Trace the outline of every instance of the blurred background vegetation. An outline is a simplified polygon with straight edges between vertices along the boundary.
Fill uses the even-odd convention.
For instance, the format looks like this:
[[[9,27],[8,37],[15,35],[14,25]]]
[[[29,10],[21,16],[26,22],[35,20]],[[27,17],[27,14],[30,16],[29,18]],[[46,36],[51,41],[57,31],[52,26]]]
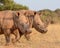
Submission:
[[[60,23],[60,9],[57,9],[54,11],[47,9],[45,9],[43,10],[36,11],[42,14],[40,15],[41,19],[45,22],[47,21],[52,24],[56,23]],[[24,6],[20,4],[15,3],[14,0],[0,0],[0,11],[7,10],[12,10],[16,11],[17,10],[23,10],[23,9],[27,10],[30,9],[26,6]]]
[[[5,10],[20,10],[24,9],[27,10],[29,8],[26,6],[24,6],[20,4],[15,3],[14,0],[0,0],[0,11]]]
[[[48,21],[50,24],[59,23],[60,23],[60,9],[57,9],[54,11],[48,9],[44,9],[44,10],[37,11],[42,15],[40,16],[41,18],[44,22]]]

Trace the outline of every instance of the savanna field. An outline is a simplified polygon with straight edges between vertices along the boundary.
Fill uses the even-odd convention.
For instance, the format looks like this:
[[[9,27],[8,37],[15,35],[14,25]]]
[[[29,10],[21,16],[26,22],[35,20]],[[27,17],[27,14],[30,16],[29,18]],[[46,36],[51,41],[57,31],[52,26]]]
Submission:
[[[3,11],[7,11],[10,10],[14,12],[14,11],[18,11],[19,12],[21,10],[31,10],[34,12],[37,12],[38,16],[39,15],[41,20],[47,25],[48,25],[47,29],[48,29],[47,33],[43,34],[40,33],[33,28],[32,29],[32,33],[30,35],[30,39],[28,42],[25,37],[26,36],[22,36],[19,41],[21,42],[18,42],[12,43],[12,39],[15,39],[15,37],[12,33],[11,36],[11,44],[9,46],[5,46],[6,42],[6,40],[4,34],[0,35],[0,48],[60,48],[60,5],[58,4],[60,4],[59,0],[36,0],[38,1],[34,0],[0,0],[0,14],[2,10]],[[1,28],[1,25],[3,24],[6,25],[3,23],[4,17],[6,19],[7,17],[7,19],[11,17],[13,15],[9,13],[11,12],[6,12],[1,14],[0,15],[0,19],[2,18],[2,20],[0,20],[0,28]],[[31,15],[29,12],[29,11],[28,12],[24,13],[25,12],[21,12],[25,14],[24,15],[26,15],[26,13],[28,13],[29,17],[30,15],[33,16],[31,11]],[[5,24],[9,24],[8,26],[7,27],[10,25],[10,21],[9,20],[4,22],[7,23]],[[18,17],[20,15],[22,15],[18,13]],[[25,20],[22,18],[21,18],[21,19]],[[37,18],[36,20],[38,21]],[[37,13],[35,13],[33,13],[35,14]],[[35,10],[37,11],[34,11]],[[0,30],[1,32],[1,29]]]
[[[20,42],[21,43],[17,42],[13,44],[11,42],[11,45],[7,46],[3,45],[5,44],[5,39],[4,35],[0,35],[0,48],[60,48],[60,24],[50,24],[48,27],[48,32],[46,34],[42,34],[38,32],[37,32],[33,27],[32,32],[30,35],[30,41],[27,41],[25,37],[23,36],[21,37]],[[11,35],[11,38],[14,38],[14,35]]]

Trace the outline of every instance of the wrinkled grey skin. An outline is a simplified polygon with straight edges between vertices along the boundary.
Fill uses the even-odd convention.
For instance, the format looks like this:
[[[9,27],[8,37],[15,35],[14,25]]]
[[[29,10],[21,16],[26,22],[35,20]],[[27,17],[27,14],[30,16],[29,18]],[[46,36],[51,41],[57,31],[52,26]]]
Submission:
[[[13,33],[15,35],[15,38],[16,40],[15,41],[16,41],[20,39],[18,38],[18,34],[20,34],[20,38],[22,35],[25,35],[26,39],[29,40],[29,35],[31,33],[30,27],[31,28],[34,27],[38,31],[42,33],[46,33],[47,31],[45,24],[41,21],[41,19],[40,19],[39,14],[37,12],[34,12],[34,11],[32,12],[33,14],[30,14],[27,12],[28,14],[26,15],[26,13],[24,13],[23,14],[18,12],[18,11],[17,14],[16,13],[11,13],[11,15],[7,16],[8,15],[8,13],[6,15],[4,14],[4,15],[2,15],[2,17],[0,16],[0,18],[2,18],[3,21],[4,21],[4,25],[3,22],[0,20],[0,24],[1,25],[0,28],[2,32],[1,33],[5,35],[6,41],[7,44],[9,44],[10,41],[10,34]],[[10,18],[10,16],[11,16],[12,19],[10,20],[9,18],[8,20],[4,19],[3,18],[6,18],[4,16],[6,16],[7,17]],[[16,32],[14,33],[13,31],[15,30],[18,29],[19,32]],[[8,23],[12,23],[12,25],[8,24]],[[21,17],[21,16],[23,16]],[[22,18],[24,18],[22,19]],[[9,13],[10,14],[10,13]],[[23,19],[24,19],[24,20]]]
[[[30,22],[33,22],[31,24],[33,25],[31,27],[35,28],[38,32],[42,33],[46,33],[47,31],[46,25],[44,24],[40,18],[39,14],[36,12],[33,13],[35,14],[28,17],[30,20]]]
[[[47,26],[42,22],[42,20],[40,19],[40,15],[37,12],[33,11],[31,13],[29,10],[28,12],[24,12],[23,10],[19,11],[21,14],[25,15],[25,17],[27,17],[28,18],[28,22],[29,22],[29,28],[35,28],[38,32],[40,32],[40,33],[46,33],[47,32],[47,28],[46,28]],[[21,30],[19,30],[19,33],[20,33],[20,38],[24,34],[21,32]],[[27,35],[28,37],[27,39],[29,38],[29,34]],[[18,37],[16,33],[16,38]],[[18,29],[20,28],[19,25],[18,25],[19,28]],[[19,20],[19,22],[22,22]],[[28,25],[25,25],[28,26]],[[29,33],[29,30],[28,33]],[[29,12],[30,12],[30,13]],[[26,27],[25,27],[26,28]],[[28,27],[27,27],[28,28]],[[24,31],[23,31],[24,32]],[[25,33],[24,33],[25,34]]]
[[[29,40],[29,35],[31,32],[29,25],[29,22],[27,16],[26,18],[23,14],[16,12],[18,13],[11,11],[4,11],[0,12],[0,34],[4,34],[5,36],[6,41],[6,45],[9,45],[10,43],[10,35],[11,33],[15,35],[15,40],[14,41],[20,40],[18,39],[22,36],[21,35],[26,35],[24,36],[28,39],[26,40]],[[19,32],[14,32],[17,28]],[[20,33],[20,37],[18,37],[18,36]]]
[[[13,16],[12,11],[0,11],[0,34],[4,34],[5,36],[6,41],[6,45],[9,45],[10,43],[10,38],[11,30],[10,30],[14,24],[13,19],[13,18],[12,14]]]
[[[13,21],[14,19],[14,25],[11,30],[15,36],[15,38],[14,42],[19,40],[21,38],[17,37],[19,36],[17,35],[20,34],[20,37],[23,35],[25,36],[28,41],[30,37],[29,36],[30,33],[32,32],[29,25],[29,21],[27,17],[24,15],[18,12],[14,13]],[[20,33],[17,34],[12,31],[16,30],[17,28],[19,32]]]
[[[47,25],[49,24],[46,24],[41,20],[40,15],[42,15],[37,12],[29,10],[23,10],[19,11],[23,13],[24,14],[25,14],[26,17],[28,17],[30,24],[31,29],[32,27],[36,29],[38,31],[42,33],[46,33],[47,31]]]

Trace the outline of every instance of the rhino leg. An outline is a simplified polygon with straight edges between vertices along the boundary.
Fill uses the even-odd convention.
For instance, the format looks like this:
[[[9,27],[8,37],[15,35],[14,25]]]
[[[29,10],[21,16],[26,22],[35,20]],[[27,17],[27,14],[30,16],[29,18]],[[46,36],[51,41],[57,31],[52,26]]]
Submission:
[[[12,39],[13,44],[14,43],[18,41],[19,43],[20,35],[19,31],[17,31],[17,29],[14,25],[11,29],[12,35],[13,33],[15,35],[15,39]]]
[[[14,43],[18,41],[19,43],[20,35],[18,31],[12,33],[15,35],[15,39],[12,40],[13,42]]]
[[[29,32],[25,32],[24,34],[27,40],[30,40],[30,35],[31,31]]]
[[[3,31],[5,32],[4,33],[6,41],[6,45],[9,45],[10,43],[10,31],[11,30],[7,29]]]
[[[30,40],[30,35],[26,33],[24,34],[27,40]]]
[[[17,42],[21,42],[18,40],[22,37],[23,33],[18,29],[18,30],[19,31],[14,33],[16,41],[15,39],[15,42],[19,41]]]

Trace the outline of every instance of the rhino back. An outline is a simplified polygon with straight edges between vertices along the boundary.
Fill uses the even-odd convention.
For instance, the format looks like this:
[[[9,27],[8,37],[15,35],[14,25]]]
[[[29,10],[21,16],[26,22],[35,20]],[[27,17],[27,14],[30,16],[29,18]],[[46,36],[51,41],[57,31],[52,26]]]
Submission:
[[[13,14],[12,13],[14,12],[10,11],[0,11],[0,24],[1,24],[3,28],[11,28],[13,24]]]

